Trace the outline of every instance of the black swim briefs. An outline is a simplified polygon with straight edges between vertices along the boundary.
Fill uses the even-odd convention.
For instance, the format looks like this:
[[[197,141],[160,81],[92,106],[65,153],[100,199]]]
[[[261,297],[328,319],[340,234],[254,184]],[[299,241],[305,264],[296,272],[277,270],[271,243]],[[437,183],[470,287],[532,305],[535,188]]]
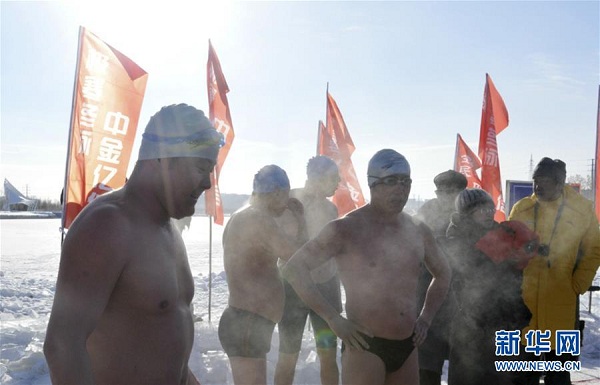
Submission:
[[[386,373],[391,373],[399,370],[415,348],[413,341],[414,334],[407,338],[402,340],[393,340],[377,337],[370,337],[360,333],[370,347],[365,350],[376,355],[384,362]],[[345,349],[345,345],[343,342],[342,347],[342,353]]]
[[[275,325],[272,321],[254,313],[232,307],[228,307],[223,313],[219,323],[218,333],[221,344],[224,350],[229,357],[261,358],[266,359],[266,355],[270,350],[271,340]]]

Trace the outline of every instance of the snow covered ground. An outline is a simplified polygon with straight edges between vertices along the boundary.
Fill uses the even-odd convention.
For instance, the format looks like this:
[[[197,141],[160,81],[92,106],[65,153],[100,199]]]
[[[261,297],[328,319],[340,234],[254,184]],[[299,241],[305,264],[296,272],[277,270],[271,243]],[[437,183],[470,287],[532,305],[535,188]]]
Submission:
[[[60,254],[60,219],[0,220],[1,244],[0,275],[0,383],[8,385],[49,385],[50,380],[42,349],[48,317],[51,309]],[[209,218],[204,217],[193,217],[190,230],[185,230],[183,234],[187,247],[196,289],[194,304],[195,313],[200,319],[196,322],[194,347],[190,360],[190,367],[204,385],[233,384],[228,360],[220,345],[217,334],[218,321],[227,304],[227,286],[224,278],[221,243],[222,227],[213,225],[212,278],[209,282]],[[592,313],[589,312],[589,292],[581,297],[581,316],[586,322],[585,336],[581,359],[583,371],[572,374],[574,384],[600,384],[600,291],[592,294]],[[319,369],[311,333],[306,332],[295,378],[295,384],[319,384]],[[273,337],[271,351],[268,355],[268,380],[272,384],[278,349],[277,329]],[[209,317],[209,283],[211,295],[210,322]],[[598,277],[594,284],[600,284]]]

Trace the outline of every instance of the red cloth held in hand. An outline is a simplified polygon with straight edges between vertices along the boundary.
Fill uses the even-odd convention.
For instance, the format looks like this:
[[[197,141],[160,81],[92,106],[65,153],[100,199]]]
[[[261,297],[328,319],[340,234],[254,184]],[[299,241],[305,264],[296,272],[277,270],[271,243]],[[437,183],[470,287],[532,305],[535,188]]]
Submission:
[[[501,223],[498,227],[486,233],[475,245],[476,248],[486,254],[494,263],[499,263],[508,260],[514,261],[517,268],[522,269],[526,267],[529,261],[535,254],[540,238],[523,223],[519,221],[506,221]]]

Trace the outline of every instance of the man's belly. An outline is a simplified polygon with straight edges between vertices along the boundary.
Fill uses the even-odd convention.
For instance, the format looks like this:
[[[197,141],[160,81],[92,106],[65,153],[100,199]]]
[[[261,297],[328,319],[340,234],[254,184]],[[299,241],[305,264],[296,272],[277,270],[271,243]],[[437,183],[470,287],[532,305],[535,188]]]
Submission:
[[[96,329],[88,339],[87,347],[92,363],[95,380],[97,384],[178,384],[186,373],[185,369],[191,352],[194,336],[194,328],[192,315],[189,307],[183,305],[167,313],[141,316],[104,316]]]
[[[415,304],[390,299],[386,301],[381,300],[377,301],[372,300],[362,297],[358,300],[350,297],[347,292],[346,302],[345,306],[347,318],[367,328],[374,336],[391,339],[401,339],[409,337],[413,333],[416,316]]]

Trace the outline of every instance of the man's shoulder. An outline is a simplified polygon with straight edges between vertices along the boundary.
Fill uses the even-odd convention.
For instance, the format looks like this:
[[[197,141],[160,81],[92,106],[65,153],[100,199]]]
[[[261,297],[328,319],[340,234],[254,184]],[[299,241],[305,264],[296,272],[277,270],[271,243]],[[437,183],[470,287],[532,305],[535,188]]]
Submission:
[[[295,189],[291,189],[289,193],[289,196],[297,199],[301,201],[302,203],[305,194],[304,192],[304,188],[293,188]]]
[[[515,203],[511,210],[510,216],[514,216],[513,215],[522,213],[532,209],[535,205],[537,201],[533,196],[528,196],[521,199]]]
[[[124,208],[117,200],[104,198],[96,200],[85,207],[72,224],[67,233],[62,250],[63,254],[76,253],[72,255],[92,254],[96,257],[109,258],[123,254],[118,252],[140,243],[131,241],[148,236],[146,224],[136,219],[129,209]]]
[[[422,211],[433,210],[437,209],[439,206],[439,201],[437,198],[433,198],[424,202],[422,206],[420,207],[418,211]]]
[[[406,213],[402,212],[398,215],[399,222],[404,226],[406,226],[410,229],[416,229],[420,233],[429,233],[431,232],[430,228],[427,223],[417,216],[412,216]]]
[[[569,186],[566,186],[564,192],[565,193],[566,205],[581,214],[588,214],[593,213],[593,202],[586,198]]]
[[[330,221],[325,226],[330,232],[341,233],[339,234],[346,233],[354,229],[361,228],[366,225],[365,220],[365,215],[360,208],[350,212],[343,216]]]
[[[262,211],[250,204],[242,207],[233,213],[230,218],[229,222],[234,223],[247,220],[259,216],[263,216]]]
[[[109,225],[112,229],[116,225],[130,221],[133,214],[129,208],[124,206],[121,198],[122,194],[119,191],[101,196],[86,206],[78,215],[72,225],[70,231],[79,227],[91,226],[104,229]]]

